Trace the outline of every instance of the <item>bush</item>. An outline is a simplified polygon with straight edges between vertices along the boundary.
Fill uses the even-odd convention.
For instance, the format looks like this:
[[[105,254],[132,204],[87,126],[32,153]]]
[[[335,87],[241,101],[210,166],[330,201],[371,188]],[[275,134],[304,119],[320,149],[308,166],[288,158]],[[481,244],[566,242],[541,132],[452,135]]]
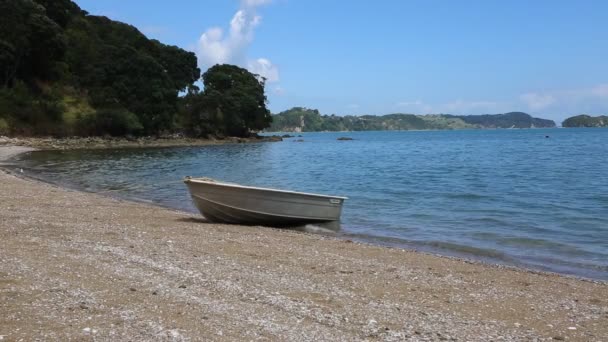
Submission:
[[[16,81],[12,88],[0,88],[0,115],[7,120],[11,127],[11,133],[19,135],[62,135],[62,113],[66,110],[60,100],[60,89],[56,89],[52,87],[48,87],[33,89],[21,81]]]
[[[4,118],[0,118],[0,135],[8,135],[10,132],[10,127],[8,123]]]
[[[122,136],[127,135],[139,135],[143,130],[143,126],[135,114],[124,109],[120,108],[106,108],[98,110],[94,115],[89,115],[85,116],[80,119],[81,134]]]

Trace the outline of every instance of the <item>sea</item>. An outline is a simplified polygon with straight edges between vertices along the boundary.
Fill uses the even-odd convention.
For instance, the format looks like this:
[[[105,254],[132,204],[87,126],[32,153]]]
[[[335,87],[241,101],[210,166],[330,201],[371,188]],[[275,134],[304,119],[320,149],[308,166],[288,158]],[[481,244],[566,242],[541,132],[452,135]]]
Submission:
[[[27,175],[67,187],[151,203],[196,213],[182,179],[186,176],[201,176],[248,185],[344,196],[349,197],[344,206],[338,236],[368,243],[405,248],[443,255],[604,280],[608,280],[608,128],[556,128],[543,129],[289,133],[296,136],[280,142],[216,145],[197,147],[103,150],[42,151],[21,155],[13,163]],[[338,140],[342,136],[354,140]]]

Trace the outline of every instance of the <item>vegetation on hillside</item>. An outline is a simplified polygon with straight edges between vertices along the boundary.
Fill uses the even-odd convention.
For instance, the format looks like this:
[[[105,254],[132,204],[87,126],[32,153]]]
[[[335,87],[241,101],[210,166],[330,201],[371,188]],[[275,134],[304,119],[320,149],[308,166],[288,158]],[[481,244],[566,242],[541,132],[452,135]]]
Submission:
[[[556,126],[554,121],[532,117],[528,114],[521,112],[511,112],[503,114],[468,115],[464,116],[444,115],[446,117],[462,119],[465,122],[478,128],[551,128]]]
[[[555,122],[548,120],[534,118],[527,114],[516,112],[503,114],[487,115],[458,116],[441,114],[429,115],[399,114],[392,114],[381,116],[368,115],[360,116],[349,116],[321,115],[318,110],[296,107],[273,116],[273,121],[268,131],[282,132],[305,131],[355,131],[378,130],[435,130],[458,129],[493,128],[521,128],[544,127],[555,127]]]
[[[593,117],[588,115],[582,114],[583,115],[574,116],[567,119],[562,123],[562,127],[608,127],[608,116],[601,116]]]
[[[207,72],[207,78],[231,79],[228,85],[217,88],[205,79],[205,91],[201,93],[195,83],[201,78],[195,54],[148,38],[132,26],[103,17],[90,15],[70,0],[0,0],[0,134],[25,135],[156,135],[169,132],[184,131],[199,135],[219,133],[234,135],[245,135],[269,123],[269,118],[259,119],[254,115],[265,115],[264,82],[242,68],[235,74],[230,66],[219,67],[219,72]],[[190,109],[193,102],[206,104],[197,108],[197,116],[215,117],[201,125],[201,120],[192,120],[193,114]],[[255,101],[257,112],[242,111]],[[180,92],[190,94],[185,98],[179,98]]]

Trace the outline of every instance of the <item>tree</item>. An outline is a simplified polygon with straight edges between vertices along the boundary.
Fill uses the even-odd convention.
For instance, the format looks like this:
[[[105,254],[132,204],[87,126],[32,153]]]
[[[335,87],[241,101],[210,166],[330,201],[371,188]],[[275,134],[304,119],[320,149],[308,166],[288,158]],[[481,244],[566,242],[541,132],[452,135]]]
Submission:
[[[47,80],[52,76],[55,63],[63,58],[66,47],[66,40],[61,27],[47,16],[45,8],[31,0],[0,0],[0,58],[2,62],[0,69],[1,85],[5,87],[12,85],[15,78],[19,78],[27,82],[31,82],[37,79]]]
[[[56,23],[64,29],[75,15],[84,14],[84,12],[75,3],[70,0],[35,0],[35,2],[41,5],[45,8],[47,16]]]
[[[71,0],[0,0],[0,114],[3,132],[9,130],[11,134],[110,134],[114,135],[133,134],[161,134],[175,129],[180,92],[198,93],[195,82],[201,77],[195,54],[148,38],[133,26],[104,17],[90,15]],[[87,109],[86,113],[81,112],[82,107]]]
[[[174,87],[180,91],[185,91],[195,83],[201,77],[201,72],[197,65],[197,57],[193,52],[189,52],[175,46],[168,46],[163,44],[156,40],[152,40],[154,47],[153,55],[155,56],[157,61],[163,66],[164,70],[172,80],[174,84]]]
[[[70,44],[66,60],[73,74],[74,83],[80,87],[88,90],[90,101],[94,108],[104,109],[97,114],[101,116],[111,113],[134,113],[137,119],[130,118],[124,122],[139,121],[144,129],[128,130],[132,133],[157,134],[173,129],[179,92],[192,88],[200,76],[195,55],[177,47],[165,45],[155,40],[149,40],[133,26],[97,16],[88,16],[81,18],[73,18],[68,26],[67,33]],[[92,123],[120,122],[114,119],[106,120],[100,117]],[[121,130],[113,130],[114,134],[120,134]]]
[[[271,115],[266,106],[267,99],[264,92],[265,79],[235,65],[222,64],[213,66],[202,75],[204,87],[203,93],[189,96],[188,110],[190,114],[190,127],[193,132],[200,135],[211,134],[234,136],[248,136],[253,132],[261,130],[269,126],[272,121]]]
[[[99,65],[99,73],[89,88],[91,92],[91,102],[95,108],[124,108],[136,115],[143,126],[143,134],[155,134],[171,128],[173,117],[176,111],[177,91],[173,83],[160,64],[151,56],[130,47],[107,47],[104,52],[105,57]]]

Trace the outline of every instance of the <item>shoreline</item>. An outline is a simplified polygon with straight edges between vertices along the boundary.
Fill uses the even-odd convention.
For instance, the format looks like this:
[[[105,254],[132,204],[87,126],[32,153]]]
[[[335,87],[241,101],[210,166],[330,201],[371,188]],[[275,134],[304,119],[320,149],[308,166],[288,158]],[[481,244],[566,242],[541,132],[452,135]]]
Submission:
[[[392,249],[399,249],[434,257],[445,258],[451,260],[501,269],[508,269],[542,275],[551,275],[608,285],[608,280],[601,279],[568,273],[562,273],[548,269],[530,267],[524,263],[516,264],[505,262],[495,258],[470,256],[449,250],[443,253],[430,249],[421,248],[403,241],[394,243],[395,238],[387,238],[387,242],[383,236],[365,235],[351,233],[340,230],[338,232],[321,228],[293,227],[295,228],[271,228],[310,234],[320,234],[326,238],[332,238],[342,241],[355,241],[360,244]],[[19,173],[6,167],[3,162],[19,154],[42,150],[37,148],[22,146],[0,146],[0,170],[26,180],[38,182],[63,189],[95,195],[126,202],[131,202],[183,213],[187,215],[198,215],[198,211],[192,212],[138,198],[116,196],[111,193],[88,191],[74,187],[69,187],[64,184],[40,177]],[[180,147],[184,145],[175,146],[145,146],[140,148],[161,148]],[[206,145],[197,145],[202,146],[214,145],[213,143]],[[133,146],[124,148],[139,148]],[[241,226],[245,228],[250,226]]]
[[[68,137],[64,138],[42,137],[10,137],[0,136],[0,147],[5,146],[16,146],[27,147],[42,150],[64,150],[87,149],[104,149],[153,148],[176,147],[204,146],[237,143],[250,143],[273,142],[283,141],[281,137],[272,135],[274,136],[256,136],[248,138],[227,137],[223,139],[214,139],[190,138],[178,136],[164,137],[140,137],[136,138],[114,137]]]
[[[403,249],[440,257],[444,257],[467,262],[472,262],[492,266],[511,268],[532,272],[558,275],[587,281],[602,282],[608,283],[608,279],[594,273],[594,268],[579,268],[579,270],[561,270],[551,264],[536,264],[528,263],[524,260],[518,260],[506,257],[499,253],[495,256],[483,253],[477,253],[455,248],[447,248],[413,243],[407,240],[394,237],[388,237],[380,235],[368,235],[341,230],[337,232],[306,225],[301,227],[293,227],[292,230],[308,233],[324,234],[343,240],[352,240],[360,243],[389,248]],[[8,147],[0,145],[0,169],[4,169],[19,177],[50,184],[62,188],[105,196],[113,198],[156,206],[165,209],[183,211],[189,214],[198,213],[198,211],[186,210],[177,206],[165,205],[139,197],[135,197],[127,195],[113,194],[113,190],[98,192],[81,188],[65,183],[59,182],[49,178],[27,173],[19,173],[19,169],[10,169],[8,164],[2,165],[2,150]],[[127,146],[123,148],[135,149],[180,147],[185,145],[167,146]],[[14,148],[23,148],[18,153],[40,150],[32,147],[14,146]],[[203,139],[198,146],[206,146],[218,144]],[[458,245],[466,249],[470,247],[463,245]],[[104,149],[103,145],[95,149]],[[63,148],[59,150],[69,150],[69,148]],[[222,144],[229,143],[223,140]]]
[[[3,190],[0,212],[0,302],[6,316],[0,319],[0,335],[9,339],[149,339],[176,340],[206,338],[213,340],[256,339],[290,340],[323,339],[439,340],[444,339],[487,340],[501,336],[506,340],[534,339],[601,340],[608,335],[608,283],[509,266],[494,265],[396,248],[383,247],[318,235],[268,228],[213,224],[202,221],[198,215],[64,188],[0,171],[0,186]],[[20,147],[0,149],[0,159],[30,150]]]

